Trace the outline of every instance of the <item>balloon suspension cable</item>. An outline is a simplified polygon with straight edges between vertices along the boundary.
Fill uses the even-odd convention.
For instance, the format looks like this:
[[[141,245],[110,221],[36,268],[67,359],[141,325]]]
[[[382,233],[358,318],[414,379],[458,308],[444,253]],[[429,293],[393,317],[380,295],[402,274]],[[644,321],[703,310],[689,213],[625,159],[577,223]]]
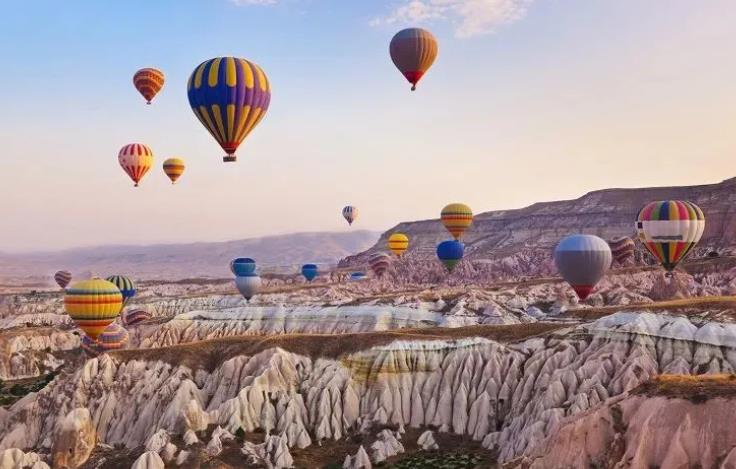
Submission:
[[[223,162],[236,162],[236,155],[232,154],[228,154],[223,157]]]

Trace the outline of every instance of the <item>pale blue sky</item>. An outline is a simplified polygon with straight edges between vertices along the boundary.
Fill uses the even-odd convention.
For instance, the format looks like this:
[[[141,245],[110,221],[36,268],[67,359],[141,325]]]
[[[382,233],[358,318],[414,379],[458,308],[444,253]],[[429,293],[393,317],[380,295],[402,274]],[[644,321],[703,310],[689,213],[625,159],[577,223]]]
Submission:
[[[535,0],[278,0],[38,1],[5,3],[0,21],[0,54],[3,58],[0,176],[1,217],[0,251],[55,249],[83,245],[231,239],[289,232],[348,229],[339,211],[347,203],[359,206],[362,215],[353,227],[383,230],[401,221],[436,217],[444,203],[466,201],[476,212],[524,206],[537,201],[572,198],[598,188],[709,183],[736,175],[736,2],[725,0]],[[222,151],[190,112],[185,83],[195,65],[219,54],[240,56],[262,65],[273,86],[271,106],[265,119],[240,148],[238,164],[222,164]],[[387,46],[395,30],[417,24],[431,29],[440,41],[439,58],[414,94],[392,65]],[[118,148],[136,140],[150,145],[156,156],[155,166],[136,190],[117,164]],[[135,69],[155,65],[166,73],[167,83],[152,106],[146,106],[130,82]],[[189,168],[174,188],[160,171],[163,160],[174,155],[185,159]]]

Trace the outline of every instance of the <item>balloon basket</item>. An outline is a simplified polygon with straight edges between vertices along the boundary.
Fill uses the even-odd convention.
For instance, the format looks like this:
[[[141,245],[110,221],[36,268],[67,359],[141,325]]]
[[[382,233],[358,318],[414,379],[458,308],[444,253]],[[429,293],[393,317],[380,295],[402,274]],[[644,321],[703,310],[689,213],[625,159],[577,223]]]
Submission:
[[[223,157],[223,162],[236,162],[236,158],[237,159],[235,155],[227,155]]]

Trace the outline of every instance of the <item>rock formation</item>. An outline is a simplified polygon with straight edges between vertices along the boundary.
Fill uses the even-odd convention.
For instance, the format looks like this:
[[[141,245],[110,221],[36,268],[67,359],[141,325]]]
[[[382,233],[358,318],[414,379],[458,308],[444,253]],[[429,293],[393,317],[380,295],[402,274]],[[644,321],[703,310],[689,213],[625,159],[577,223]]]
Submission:
[[[88,460],[95,447],[96,441],[96,434],[94,425],[88,408],[76,408],[67,414],[60,423],[60,428],[54,439],[52,451],[52,457],[54,468],[61,469],[75,469],[79,467]]]

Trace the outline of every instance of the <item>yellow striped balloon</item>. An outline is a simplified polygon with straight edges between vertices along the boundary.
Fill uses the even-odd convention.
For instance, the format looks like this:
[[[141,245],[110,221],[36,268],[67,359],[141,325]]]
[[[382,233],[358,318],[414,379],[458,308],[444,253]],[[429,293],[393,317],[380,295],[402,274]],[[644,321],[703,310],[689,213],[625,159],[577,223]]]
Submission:
[[[183,160],[179,158],[170,158],[165,160],[163,164],[163,169],[165,173],[169,178],[172,182],[174,185],[178,179],[183,173],[185,169],[185,164]]]
[[[112,323],[119,314],[123,305],[123,299],[120,290],[113,283],[97,278],[77,282],[65,290],[64,302],[66,311],[75,322],[91,339],[96,340],[108,325]]]
[[[460,203],[453,203],[443,207],[441,214],[441,220],[446,229],[450,232],[453,237],[458,240],[472,223],[473,219],[473,214],[471,209],[467,205]]]
[[[120,165],[123,169],[135,183],[135,187],[138,187],[140,181],[150,169],[153,164],[153,152],[148,146],[140,143],[132,143],[121,148],[118,157]]]
[[[409,239],[406,234],[397,232],[390,235],[388,239],[388,246],[391,251],[395,254],[400,257],[408,248],[409,244]]]

